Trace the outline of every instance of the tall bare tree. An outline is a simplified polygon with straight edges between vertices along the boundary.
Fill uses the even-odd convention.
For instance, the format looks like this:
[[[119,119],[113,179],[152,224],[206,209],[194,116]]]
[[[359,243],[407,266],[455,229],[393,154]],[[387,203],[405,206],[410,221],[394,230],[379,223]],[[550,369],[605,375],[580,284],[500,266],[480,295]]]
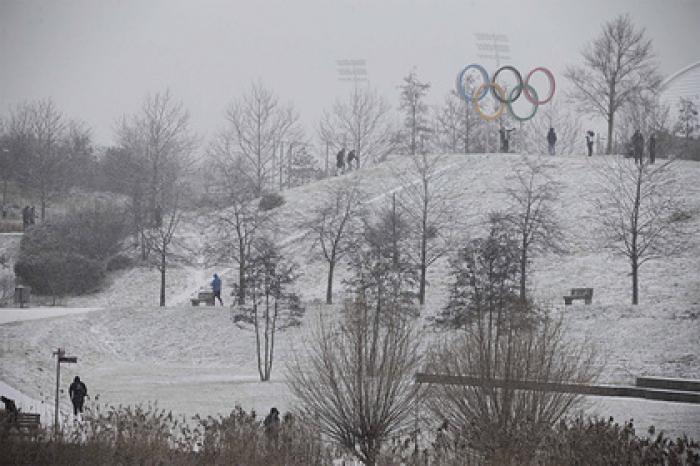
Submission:
[[[349,146],[355,150],[358,166],[365,166],[383,161],[394,148],[395,144],[390,117],[390,107],[382,97],[375,91],[367,87],[365,88],[355,88],[345,101],[337,100],[331,109],[324,111],[319,127],[319,135],[323,141],[336,147]]]
[[[399,202],[406,221],[410,226],[417,245],[417,251],[408,251],[419,271],[419,304],[425,304],[427,272],[430,266],[447,252],[451,243],[451,237],[456,227],[453,204],[459,196],[447,178],[447,167],[442,166],[443,156],[420,153],[413,156],[409,168],[397,175],[403,188],[399,193]]]
[[[346,184],[336,184],[325,195],[326,202],[315,209],[307,225],[308,235],[313,242],[312,249],[318,251],[323,259],[328,263],[326,294],[326,303],[332,305],[334,272],[338,263],[352,246],[351,236],[353,231],[353,224],[356,220],[361,210],[361,193],[353,186]]]
[[[218,217],[217,228],[218,245],[207,252],[215,262],[227,262],[232,260],[238,265],[238,284],[235,288],[238,305],[246,304],[246,270],[252,244],[261,228],[265,223],[267,217],[254,200],[256,196],[255,179],[251,179],[244,168],[245,160],[239,156],[235,134],[223,131],[210,144],[207,151],[208,159],[212,166],[211,182],[215,190],[215,203]]]
[[[400,108],[404,113],[405,146],[408,154],[415,155],[419,149],[421,141],[421,137],[425,137],[430,130],[428,116],[428,107],[425,102],[425,98],[430,88],[430,83],[421,82],[418,78],[417,74],[414,69],[407,76],[403,78],[403,82],[399,87],[401,91],[400,96]]]
[[[560,193],[560,185],[552,179],[549,173],[554,167],[540,161],[525,158],[522,164],[515,166],[511,178],[515,185],[506,189],[510,204],[504,217],[505,223],[519,241],[519,297],[524,303],[526,296],[527,274],[532,255],[538,252],[562,252],[563,234],[554,209],[555,203]]]
[[[434,128],[437,134],[438,146],[443,150],[450,153],[464,153],[484,151],[486,146],[479,140],[485,122],[476,113],[473,107],[458,95],[456,91],[452,90],[446,95],[444,105],[436,111]],[[469,83],[473,82],[470,78]]]
[[[146,259],[148,248],[146,229],[156,225],[156,213],[167,205],[174,196],[173,188],[181,185],[193,167],[195,150],[198,144],[198,138],[190,129],[189,114],[182,103],[176,101],[168,90],[145,97],[140,112],[128,117],[124,115],[115,130],[118,144],[122,151],[114,154],[129,158],[128,169],[138,171],[138,176],[134,181],[137,189],[133,192],[134,217],[137,221],[137,229],[140,233],[142,256]]]
[[[621,15],[603,25],[601,35],[588,44],[582,53],[584,65],[567,67],[565,74],[574,87],[569,97],[576,103],[581,111],[602,116],[607,123],[607,154],[612,154],[615,118],[619,109],[640,93],[657,89],[661,81],[654,59],[651,40],[645,38],[645,29],[636,29],[629,15]]]
[[[346,320],[336,323],[321,319],[305,353],[297,353],[288,368],[288,384],[304,410],[311,414],[308,421],[322,434],[349,451],[368,466],[376,466],[382,445],[392,436],[399,433],[408,426],[418,404],[422,400],[423,390],[412,380],[422,361],[420,338],[409,322],[396,316],[379,321],[373,318],[374,308],[361,301],[345,307]]]
[[[597,174],[599,194],[592,202],[598,212],[596,219],[601,227],[600,231],[612,247],[614,252],[627,258],[631,269],[631,278],[632,304],[636,305],[639,301],[639,269],[647,261],[672,255],[684,247],[684,238],[688,232],[686,223],[683,219],[684,206],[680,188],[676,181],[678,169],[672,159],[660,164],[651,164],[647,159],[638,164],[619,158],[599,170]]]
[[[252,324],[255,332],[257,364],[261,381],[269,381],[274,361],[275,339],[277,331],[299,325],[304,312],[300,299],[293,289],[298,274],[296,264],[286,259],[278,248],[269,238],[259,237],[254,241],[246,270],[246,280],[250,301],[248,305],[238,307],[234,316],[234,321]]]
[[[280,104],[278,98],[260,82],[251,85],[249,92],[233,102],[226,111],[227,127],[221,132],[221,136],[229,140],[228,151],[232,156],[244,176],[247,177],[255,195],[258,196],[273,186],[275,171],[274,162],[282,160],[282,140],[295,141],[301,139],[302,135],[298,122],[298,116],[293,106]]]
[[[164,206],[158,205],[156,208],[154,224],[144,232],[149,245],[150,249],[156,253],[154,260],[155,266],[160,273],[160,290],[159,305],[163,308],[166,304],[166,276],[169,265],[175,255],[175,251],[173,249],[175,236],[182,216],[182,209],[180,203],[180,192],[175,192],[173,197]]]
[[[66,151],[66,139],[69,122],[49,98],[19,105],[10,112],[8,126],[9,150],[16,160],[21,160],[19,177],[24,185],[39,198],[41,219],[45,221],[47,204],[68,186],[68,175],[70,171],[70,161]]]

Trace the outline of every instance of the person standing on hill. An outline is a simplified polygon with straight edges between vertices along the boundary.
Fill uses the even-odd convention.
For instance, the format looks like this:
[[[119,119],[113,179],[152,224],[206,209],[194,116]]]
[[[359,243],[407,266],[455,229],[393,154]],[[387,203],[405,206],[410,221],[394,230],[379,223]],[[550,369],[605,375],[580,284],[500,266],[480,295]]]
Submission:
[[[550,127],[546,137],[548,143],[549,155],[555,155],[555,146],[557,139],[557,137],[553,127]]]
[[[593,152],[593,146],[594,140],[593,140],[595,132],[588,130],[586,133],[586,142],[588,154],[588,157],[591,157]]]
[[[86,385],[82,382],[78,376],[75,376],[73,383],[69,386],[69,394],[73,407],[74,413],[74,417],[78,417],[78,412],[82,413],[83,411],[84,398],[87,396],[87,390]]]
[[[348,170],[352,170],[353,168],[353,164],[356,160],[356,154],[354,149],[353,149],[348,152],[347,157],[347,166]],[[359,169],[359,165],[355,168]]]
[[[220,278],[218,274],[214,273],[212,283],[211,281],[211,286],[214,297],[214,304],[215,304],[217,297],[222,307],[223,306],[223,302],[221,296],[221,287],[222,283]]]
[[[644,139],[639,129],[637,129],[633,135],[632,138],[633,153],[635,161],[635,164],[639,163],[640,165],[642,162],[644,142]]]
[[[337,174],[341,174],[344,173],[345,165],[345,147],[343,147],[337,154],[336,158],[336,162]]]

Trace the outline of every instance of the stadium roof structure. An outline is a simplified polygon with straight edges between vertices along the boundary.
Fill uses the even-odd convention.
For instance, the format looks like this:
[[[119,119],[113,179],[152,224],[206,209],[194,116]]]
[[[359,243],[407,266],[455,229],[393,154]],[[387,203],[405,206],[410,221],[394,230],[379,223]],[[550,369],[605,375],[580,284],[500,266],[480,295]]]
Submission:
[[[662,81],[661,86],[661,99],[671,106],[672,112],[677,106],[680,98],[693,99],[700,104],[700,60],[675,72]]]

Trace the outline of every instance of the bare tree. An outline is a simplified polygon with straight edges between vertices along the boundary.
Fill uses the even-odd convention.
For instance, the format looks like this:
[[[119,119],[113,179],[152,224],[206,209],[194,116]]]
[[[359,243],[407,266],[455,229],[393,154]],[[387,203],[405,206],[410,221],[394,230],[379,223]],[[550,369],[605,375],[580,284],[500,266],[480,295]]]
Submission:
[[[569,98],[577,103],[580,110],[586,113],[601,115],[607,121],[607,154],[612,154],[615,117],[617,111],[638,94],[643,92],[656,90],[660,84],[661,80],[653,59],[652,42],[645,38],[645,29],[637,30],[628,15],[621,15],[605,24],[600,35],[589,44],[582,53],[584,66],[568,66],[565,75],[574,86]]]
[[[331,110],[324,111],[319,127],[319,135],[323,141],[338,146],[350,145],[355,149],[358,166],[365,166],[383,161],[394,148],[393,132],[390,120],[389,106],[383,98],[368,87],[361,89],[355,88],[346,101],[337,100]]]
[[[207,251],[215,262],[227,262],[232,259],[238,266],[238,284],[235,289],[238,305],[246,304],[246,270],[251,248],[259,230],[265,223],[267,215],[259,209],[259,204],[254,202],[255,194],[254,180],[248,177],[243,167],[245,162],[237,153],[234,135],[223,131],[210,144],[207,152],[214,169],[212,181],[218,192],[215,199],[218,216],[217,228],[218,246]]]
[[[352,245],[351,239],[353,224],[361,210],[361,194],[355,187],[345,184],[337,184],[330,189],[324,197],[326,202],[315,209],[306,227],[308,231],[307,235],[313,240],[312,250],[320,251],[320,255],[328,264],[326,295],[326,304],[332,304],[333,294],[333,282],[336,266]]]
[[[526,296],[527,274],[532,255],[543,251],[558,252],[562,251],[563,235],[553,207],[560,194],[560,185],[551,178],[548,173],[553,167],[540,161],[524,158],[522,164],[515,166],[511,178],[515,185],[506,190],[510,203],[504,219],[507,226],[517,238],[519,243],[519,262],[520,274],[519,297],[524,303]]]
[[[198,144],[198,138],[189,128],[189,114],[181,102],[177,102],[168,90],[166,91],[145,97],[140,113],[121,119],[116,129],[118,144],[122,150],[113,155],[124,158],[125,169],[136,176],[130,181],[134,190],[131,196],[136,229],[140,237],[142,260],[147,258],[151,242],[148,240],[147,229],[153,227],[160,228],[156,221],[156,214],[173,200],[175,186],[181,186],[193,165],[193,153]]]
[[[179,193],[175,193],[174,196],[164,207],[158,206],[156,208],[154,223],[151,228],[145,230],[144,234],[151,250],[157,254],[154,261],[156,267],[160,273],[160,294],[159,305],[163,308],[166,304],[166,275],[169,264],[175,255],[172,247],[176,232],[182,216]]]
[[[38,196],[41,208],[41,219],[45,221],[47,205],[56,195],[64,191],[68,185],[69,161],[66,152],[66,142],[67,130],[69,122],[50,99],[46,99],[20,105],[11,111],[8,125],[9,149],[17,161],[23,159],[20,168],[19,177],[26,186]]]
[[[399,318],[385,319],[380,322],[373,318],[374,308],[361,301],[345,307],[346,319],[338,324],[321,319],[304,354],[296,354],[288,369],[288,385],[301,404],[301,408],[310,414],[308,421],[322,434],[351,452],[368,466],[376,466],[384,442],[407,427],[423,394],[421,387],[412,380],[422,361],[419,336],[407,321]]]
[[[413,155],[410,168],[397,175],[403,187],[399,194],[400,205],[411,228],[417,244],[417,252],[409,252],[420,273],[419,290],[419,301],[421,305],[425,303],[426,281],[427,271],[432,264],[446,253],[450,246],[451,236],[456,225],[453,216],[454,212],[453,203],[457,198],[457,194],[447,180],[446,175],[446,167],[441,167],[441,162],[445,159],[438,155],[428,155],[424,153]]]
[[[561,321],[553,320],[541,309],[519,299],[517,291],[519,244],[507,226],[498,216],[493,216],[488,237],[470,241],[451,260],[450,274],[452,278],[449,301],[438,322],[459,329],[458,333],[436,345],[428,365],[439,374],[473,376],[484,382],[481,386],[435,385],[428,405],[438,418],[446,420],[452,434],[458,441],[481,453],[487,464],[530,464],[531,457],[550,428],[580,400],[580,395],[550,392],[523,391],[508,387],[498,388],[488,383],[494,380],[534,380],[546,382],[589,383],[596,377],[595,353],[590,346],[567,344]]]
[[[140,156],[146,163],[148,177],[147,208],[152,217],[158,205],[163,206],[170,193],[167,188],[181,179],[193,164],[192,155],[198,143],[197,137],[191,132],[189,125],[190,117],[182,102],[176,102],[170,91],[166,91],[147,96],[139,113],[129,117],[124,117],[117,128],[117,139],[122,147]]]
[[[280,104],[276,96],[260,82],[251,85],[250,92],[232,103],[228,108],[226,113],[227,127],[220,133],[220,137],[229,140],[227,151],[249,182],[255,196],[259,196],[274,185],[274,160],[282,160],[281,144],[284,139],[296,141],[301,138],[301,131],[298,125],[298,116],[293,106]]]
[[[435,116],[435,129],[438,139],[438,147],[450,153],[465,153],[484,151],[485,147],[479,139],[484,125],[484,120],[479,117],[473,107],[458,95],[455,91],[451,90],[447,95],[443,107],[438,110]],[[469,83],[471,87],[473,79],[469,78]]]
[[[601,227],[600,231],[615,253],[626,257],[630,263],[632,283],[632,304],[636,305],[639,301],[639,269],[647,261],[669,256],[681,250],[688,230],[683,218],[684,206],[680,188],[676,182],[677,170],[672,158],[661,164],[652,164],[644,160],[639,164],[635,164],[628,160],[619,158],[597,171],[599,195],[592,202],[599,214],[596,218]]]
[[[419,143],[422,136],[425,136],[429,129],[428,122],[428,107],[424,101],[426,95],[430,88],[430,84],[422,82],[418,79],[417,73],[413,70],[407,76],[403,78],[403,82],[399,87],[401,91],[400,96],[400,108],[404,113],[404,126],[407,139],[404,144],[405,144],[408,154],[415,155],[419,148]]]
[[[246,285],[249,290],[250,302],[247,306],[238,306],[233,321],[252,324],[255,330],[257,363],[261,381],[269,381],[274,361],[275,340],[276,332],[300,324],[304,311],[299,297],[292,288],[298,276],[296,264],[285,259],[277,246],[267,238],[261,237],[254,242],[246,271]]]

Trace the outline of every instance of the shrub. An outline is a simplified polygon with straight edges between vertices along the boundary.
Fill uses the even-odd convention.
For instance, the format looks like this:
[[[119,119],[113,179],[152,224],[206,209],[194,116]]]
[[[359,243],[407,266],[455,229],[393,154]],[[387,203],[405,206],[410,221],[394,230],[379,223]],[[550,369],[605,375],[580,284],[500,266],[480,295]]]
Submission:
[[[623,464],[635,465],[660,464],[696,465],[700,464],[700,443],[684,436],[673,441],[661,433],[655,436],[655,431],[653,427],[649,429],[649,437],[637,437],[632,420],[620,425],[611,418],[607,420],[579,418],[561,422],[541,446],[538,464],[549,465],[572,464],[590,464],[594,465]]]
[[[110,258],[107,262],[106,266],[106,270],[110,272],[114,271],[127,269],[133,267],[134,263],[133,259],[127,256],[119,254]]]
[[[48,431],[42,429],[36,437],[24,438],[4,436],[0,424],[0,463],[18,465],[55,465],[98,464],[108,466],[140,464],[183,466],[227,465],[272,466],[331,465],[331,458],[316,434],[288,414],[272,432],[264,428],[253,413],[247,413],[237,406],[230,416],[201,418],[197,416],[191,420],[175,417],[170,413],[152,406],[121,407],[87,410],[81,424],[64,428],[63,435],[53,439]]]
[[[55,297],[71,294],[81,294],[96,289],[104,278],[105,262],[119,252],[122,242],[127,234],[127,229],[117,208],[107,205],[74,211],[54,222],[36,225],[26,231],[21,240],[19,257],[15,266],[15,272],[22,282],[32,287],[37,294],[48,294]],[[130,266],[128,258],[115,259],[111,267],[123,268]]]
[[[22,254],[15,264],[15,274],[20,278],[21,282],[32,287],[33,291],[39,294],[51,295],[55,297],[70,294],[82,294],[94,290],[101,282],[104,277],[102,263],[78,254],[64,253],[57,251],[41,251],[35,254]]]
[[[283,196],[278,193],[267,193],[262,196],[259,202],[259,206],[260,210],[264,211],[268,211],[276,208],[284,204],[285,201]]]

